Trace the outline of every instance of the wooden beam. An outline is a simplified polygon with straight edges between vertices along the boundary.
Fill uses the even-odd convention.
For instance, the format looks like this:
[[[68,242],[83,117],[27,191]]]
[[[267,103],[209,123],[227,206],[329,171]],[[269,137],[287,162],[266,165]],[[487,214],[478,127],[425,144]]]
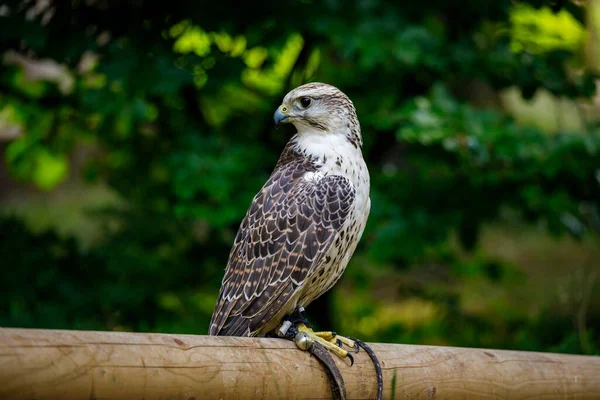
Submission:
[[[294,343],[278,339],[266,339],[163,334],[20,329],[2,328],[0,332],[0,399],[105,399],[109,400],[158,399],[283,399],[300,398],[325,399],[331,396],[328,381],[318,361],[308,353],[297,349]],[[384,398],[411,399],[479,398],[512,399],[534,398],[553,399],[600,399],[600,357],[481,349],[389,344],[371,344],[379,357],[384,371]],[[365,351],[356,354],[354,367],[339,359],[338,365],[344,377],[349,399],[375,398],[377,377]]]

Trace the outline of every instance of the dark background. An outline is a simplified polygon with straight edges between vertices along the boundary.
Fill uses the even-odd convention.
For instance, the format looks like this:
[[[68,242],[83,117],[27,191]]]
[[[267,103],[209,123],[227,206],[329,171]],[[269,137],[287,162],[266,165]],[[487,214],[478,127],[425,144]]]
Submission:
[[[600,61],[599,22],[591,17],[598,2],[436,1],[280,1],[242,2],[40,1],[0,2],[0,326],[193,333],[206,334],[233,237],[251,199],[269,175],[293,127],[274,129],[271,116],[289,89],[312,80],[336,85],[353,99],[362,126],[365,156],[372,178],[372,211],[363,239],[341,282],[307,310],[316,325],[370,341],[487,347],[590,354],[600,354],[600,171],[599,98],[595,83]]]

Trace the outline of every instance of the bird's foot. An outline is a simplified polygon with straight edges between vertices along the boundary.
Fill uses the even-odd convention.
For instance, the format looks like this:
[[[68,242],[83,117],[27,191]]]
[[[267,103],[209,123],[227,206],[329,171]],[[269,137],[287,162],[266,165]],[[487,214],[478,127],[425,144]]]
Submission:
[[[360,349],[360,348],[355,341],[349,338],[339,335],[333,331],[322,331],[320,332],[313,332],[314,335],[333,344],[334,344],[341,348],[343,344],[344,345],[355,350],[354,351],[356,354]]]
[[[348,350],[344,349],[343,344],[352,349],[353,349],[355,353],[358,352],[359,348],[354,341],[343,336],[338,335],[334,332],[329,331],[315,332],[303,323],[300,323],[296,326],[297,332],[294,338],[299,348],[306,347],[304,343],[308,340],[310,340],[309,348],[312,343],[316,342],[322,345],[326,349],[343,359],[349,358],[352,366],[354,363],[354,359]]]
[[[370,347],[364,342],[357,339],[344,337],[332,331],[327,331],[315,332],[310,328],[302,307],[299,307],[292,313],[283,319],[282,323],[278,329],[274,331],[275,335],[289,340],[293,340],[301,350],[310,350],[312,354],[318,358],[325,368],[329,377],[334,399],[346,399],[343,378],[335,363],[329,354],[331,352],[344,359],[349,357],[352,367],[354,359],[350,352],[343,348],[343,345],[353,349],[356,354],[362,348],[366,351],[373,363],[377,377],[377,399],[381,400],[383,392],[383,377],[381,365],[376,355]]]
[[[344,359],[349,358],[353,366],[354,360],[351,354],[342,346],[344,345],[354,350],[354,352],[358,352],[360,348],[355,341],[340,335],[332,331],[326,331],[316,332],[312,330],[304,314],[304,309],[300,307],[284,319],[280,327],[277,331],[277,335],[294,341],[300,349],[305,350],[311,349],[314,342],[318,343],[331,352]]]

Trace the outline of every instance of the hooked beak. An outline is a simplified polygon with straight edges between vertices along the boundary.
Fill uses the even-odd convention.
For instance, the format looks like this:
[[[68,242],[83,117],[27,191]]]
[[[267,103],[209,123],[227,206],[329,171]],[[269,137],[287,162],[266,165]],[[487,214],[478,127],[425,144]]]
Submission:
[[[276,126],[276,127],[284,123],[286,123],[289,117],[287,114],[287,108],[283,105],[281,105],[276,111],[273,118],[274,118],[274,122]]]

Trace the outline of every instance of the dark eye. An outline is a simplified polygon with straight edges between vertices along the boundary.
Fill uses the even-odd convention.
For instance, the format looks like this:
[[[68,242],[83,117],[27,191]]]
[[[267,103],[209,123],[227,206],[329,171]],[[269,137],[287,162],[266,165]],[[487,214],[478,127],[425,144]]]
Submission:
[[[300,105],[304,108],[306,108],[310,106],[312,101],[311,99],[307,97],[304,97],[300,99]]]

